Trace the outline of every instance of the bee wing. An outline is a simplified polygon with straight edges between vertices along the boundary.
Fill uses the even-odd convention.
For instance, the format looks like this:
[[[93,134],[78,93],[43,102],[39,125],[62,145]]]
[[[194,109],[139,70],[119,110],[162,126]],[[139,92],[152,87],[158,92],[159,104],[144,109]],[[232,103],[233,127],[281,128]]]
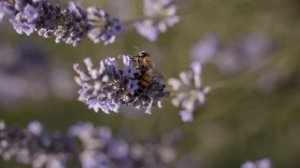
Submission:
[[[158,78],[163,81],[166,81],[164,76],[158,71],[156,69],[152,69],[151,71],[153,78]]]

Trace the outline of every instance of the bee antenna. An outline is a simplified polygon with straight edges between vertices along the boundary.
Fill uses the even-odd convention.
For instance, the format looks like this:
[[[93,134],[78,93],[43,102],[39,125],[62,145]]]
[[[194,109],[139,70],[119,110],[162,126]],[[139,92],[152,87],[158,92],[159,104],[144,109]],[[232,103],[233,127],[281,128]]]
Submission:
[[[140,48],[134,45],[133,48],[135,48],[137,50],[142,50]]]

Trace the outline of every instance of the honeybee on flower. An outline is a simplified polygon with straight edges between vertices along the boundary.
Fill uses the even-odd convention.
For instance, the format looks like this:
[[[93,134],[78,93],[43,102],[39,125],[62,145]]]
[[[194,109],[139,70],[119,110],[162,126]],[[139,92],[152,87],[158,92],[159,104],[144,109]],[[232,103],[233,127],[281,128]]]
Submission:
[[[143,51],[134,56],[128,55],[122,55],[117,58],[108,57],[104,60],[100,61],[100,68],[95,68],[91,60],[87,57],[84,61],[87,67],[88,73],[80,69],[80,65],[76,64],[74,65],[74,69],[78,74],[80,76],[75,77],[76,82],[81,88],[79,91],[79,100],[86,104],[97,112],[99,108],[107,114],[111,111],[118,112],[121,105],[131,106],[137,108],[145,108],[145,113],[151,113],[152,107],[162,107],[161,103],[161,99],[169,96],[169,92],[165,88],[163,77],[153,69],[153,64],[149,54]],[[122,67],[116,62],[122,58],[124,66]]]

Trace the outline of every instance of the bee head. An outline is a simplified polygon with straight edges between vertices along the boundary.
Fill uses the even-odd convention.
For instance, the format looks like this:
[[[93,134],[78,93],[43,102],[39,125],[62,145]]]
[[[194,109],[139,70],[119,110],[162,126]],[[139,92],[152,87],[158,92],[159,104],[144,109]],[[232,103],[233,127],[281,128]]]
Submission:
[[[143,57],[150,57],[149,53],[145,51],[140,51],[142,52],[139,52],[138,56]]]

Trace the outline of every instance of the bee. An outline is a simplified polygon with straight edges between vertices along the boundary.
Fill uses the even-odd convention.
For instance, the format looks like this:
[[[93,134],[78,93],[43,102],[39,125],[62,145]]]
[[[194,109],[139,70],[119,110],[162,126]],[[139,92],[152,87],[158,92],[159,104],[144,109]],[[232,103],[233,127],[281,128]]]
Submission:
[[[153,68],[154,66],[154,65],[151,59],[150,60],[150,55],[149,53],[145,51],[142,51],[140,52],[136,55],[132,57],[131,56],[131,60],[134,64],[135,63],[137,69],[138,69],[145,72]]]
[[[159,78],[163,79],[163,77],[154,67],[154,65],[151,59],[150,60],[150,55],[149,53],[145,51],[142,51],[137,54],[137,55],[132,57],[131,60],[136,64],[136,68],[140,70],[141,71],[141,75],[139,77],[139,84],[145,88],[149,88],[148,87],[150,83],[153,78]]]
[[[150,55],[149,53],[145,51],[141,51],[136,55],[131,57],[131,60],[137,70],[139,70],[140,74],[135,78],[138,80],[138,88],[135,93],[134,95],[127,94],[126,97],[126,102],[130,103],[131,102],[134,100],[134,97],[144,94],[151,86],[151,90],[155,91],[155,87],[152,87],[154,79],[155,80],[159,80],[163,79],[163,77],[159,72],[154,69],[154,65],[151,59],[150,60]]]

